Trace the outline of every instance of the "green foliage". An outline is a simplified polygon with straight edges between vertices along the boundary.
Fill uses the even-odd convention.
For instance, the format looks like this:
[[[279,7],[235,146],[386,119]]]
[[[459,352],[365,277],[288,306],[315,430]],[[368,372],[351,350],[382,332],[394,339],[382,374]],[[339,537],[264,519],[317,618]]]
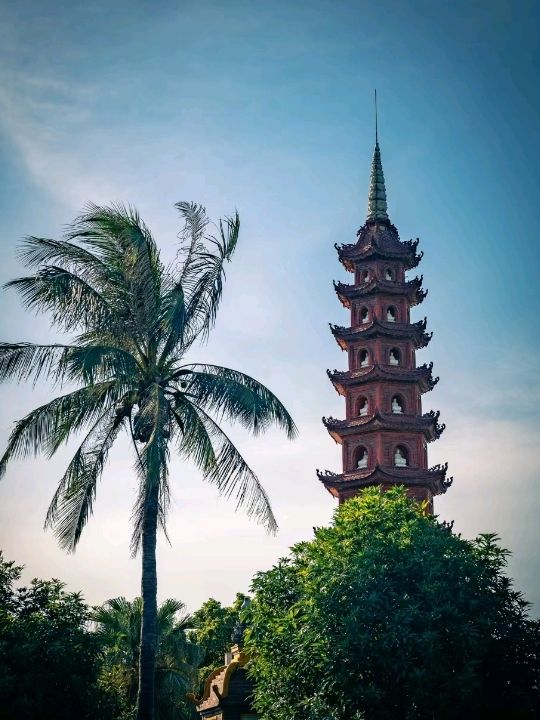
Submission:
[[[88,720],[98,717],[103,720],[115,718],[118,708],[114,700],[98,683],[100,643],[96,636],[88,631],[89,612],[80,595],[66,592],[63,583],[56,580],[34,580],[29,587],[13,587],[20,577],[22,568],[4,560],[0,551],[0,719],[5,720]]]
[[[527,603],[504,574],[508,552],[500,548],[495,535],[483,535],[471,542],[454,535],[448,527],[427,515],[398,488],[382,493],[374,487],[337,509],[332,527],[317,529],[314,541],[300,543],[270,571],[258,574],[253,583],[254,598],[249,611],[248,648],[252,653],[251,672],[256,681],[256,706],[264,720],[349,720],[353,718],[386,719],[533,718],[540,703],[540,626],[527,615]]]
[[[187,632],[192,626],[191,618],[184,613],[185,606],[177,600],[168,599],[159,606],[157,626],[158,638],[156,669],[156,719],[161,720],[190,720],[193,716],[193,709],[185,696],[194,688],[197,673],[196,669],[202,655],[200,648],[188,640]],[[140,597],[130,602],[121,597],[110,600],[100,607],[94,609],[92,617],[101,646],[102,665],[100,675],[100,685],[116,698],[118,706],[124,710],[120,720],[131,717],[134,711],[138,688],[139,668],[139,645],[142,615],[142,601]]]
[[[230,650],[232,642],[231,638],[235,626],[240,618],[240,611],[246,596],[238,592],[232,606],[224,606],[218,601],[212,598],[206,601],[192,616],[192,625],[193,629],[189,634],[190,638],[201,648],[204,654],[201,659],[199,671],[199,682],[203,683],[212,670],[224,664],[224,654]]]

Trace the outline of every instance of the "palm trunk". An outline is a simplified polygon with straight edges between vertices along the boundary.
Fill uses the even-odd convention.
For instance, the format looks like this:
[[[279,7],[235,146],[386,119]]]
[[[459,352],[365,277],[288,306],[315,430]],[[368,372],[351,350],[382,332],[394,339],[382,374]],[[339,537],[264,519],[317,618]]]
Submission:
[[[157,582],[156,559],[156,543],[158,512],[158,494],[159,490],[157,478],[147,478],[149,488],[145,506],[145,511],[142,535],[142,579],[141,583],[142,611],[139,669],[139,685],[137,701],[137,720],[154,720],[155,674],[155,668],[157,644]]]

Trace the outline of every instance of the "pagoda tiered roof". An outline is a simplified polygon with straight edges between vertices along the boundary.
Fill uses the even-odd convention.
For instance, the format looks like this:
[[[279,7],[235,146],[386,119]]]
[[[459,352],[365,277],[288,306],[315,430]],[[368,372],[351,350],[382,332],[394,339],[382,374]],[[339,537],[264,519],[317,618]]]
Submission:
[[[428,344],[433,334],[426,332],[427,319],[411,324],[407,323],[385,322],[378,320],[376,317],[372,322],[352,327],[348,327],[338,326],[330,323],[330,327],[333,334],[341,348],[345,351],[351,342],[357,342],[366,339],[381,336],[397,339],[409,340],[413,342],[415,349],[423,348]]]
[[[411,306],[419,305],[426,296],[429,291],[421,289],[423,276],[418,277],[406,282],[398,282],[385,280],[381,280],[375,277],[368,282],[357,285],[334,282],[334,288],[339,299],[346,308],[351,308],[351,300],[370,296],[375,294],[402,295],[406,296]]]
[[[396,227],[390,223],[372,222],[366,222],[357,233],[358,241],[351,244],[335,245],[340,261],[348,271],[354,271],[356,263],[374,259],[398,260],[404,263],[406,270],[416,267],[423,256],[423,252],[417,253],[419,239],[413,240],[401,241]]]
[[[433,495],[444,494],[454,481],[452,477],[446,478],[448,464],[438,465],[426,470],[410,467],[376,466],[371,469],[363,469],[341,474],[337,474],[327,470],[323,471],[317,470],[317,474],[319,479],[330,493],[335,497],[340,497],[340,494],[354,493],[367,487],[377,485],[387,486],[392,485],[402,485],[406,487],[426,487],[430,489]]]
[[[327,370],[328,376],[338,393],[345,396],[345,388],[365,384],[376,381],[417,383],[420,392],[424,393],[432,390],[439,380],[439,376],[433,377],[432,372],[433,362],[425,364],[417,368],[411,369],[395,366],[374,364],[368,367],[350,371]]]
[[[346,420],[339,420],[331,417],[322,419],[323,423],[335,441],[340,444],[347,435],[356,435],[359,431],[368,432],[379,430],[384,431],[411,432],[422,432],[428,443],[439,438],[445,428],[445,424],[439,424],[438,420],[440,415],[439,411],[431,411],[423,415],[419,415],[399,413],[387,413],[376,410],[372,415],[361,416]]]

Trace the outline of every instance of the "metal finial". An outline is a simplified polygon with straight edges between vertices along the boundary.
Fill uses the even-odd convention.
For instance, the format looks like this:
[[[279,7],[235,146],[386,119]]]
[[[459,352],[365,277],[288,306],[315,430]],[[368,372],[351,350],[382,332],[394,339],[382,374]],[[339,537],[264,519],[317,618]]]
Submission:
[[[388,221],[386,193],[385,182],[378,141],[378,120],[377,93],[376,88],[374,93],[375,117],[375,139],[376,139],[372,163],[368,199],[368,206],[367,221],[377,221],[379,220]]]
[[[378,120],[377,99],[377,91],[375,87],[374,94],[375,115],[375,126],[376,144],[378,144]]]

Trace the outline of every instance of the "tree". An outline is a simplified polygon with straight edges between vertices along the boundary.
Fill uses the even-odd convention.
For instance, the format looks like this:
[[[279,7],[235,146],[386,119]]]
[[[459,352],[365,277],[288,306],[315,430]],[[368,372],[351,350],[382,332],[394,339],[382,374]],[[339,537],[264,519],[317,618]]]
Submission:
[[[156,717],[160,720],[189,720],[192,716],[192,710],[186,699],[187,693],[192,690],[196,681],[197,669],[202,653],[200,648],[188,640],[186,633],[192,626],[191,617],[185,613],[185,605],[178,600],[168,599],[159,606],[157,617],[157,647],[155,676],[156,698]],[[107,601],[103,606],[95,608],[92,619],[102,647],[103,666],[101,673],[101,682],[104,687],[115,690],[119,696],[120,703],[128,717],[136,702],[139,677],[139,647],[142,616],[142,598],[137,598],[131,602],[122,597]]]
[[[83,439],[60,482],[47,513],[46,525],[54,528],[61,546],[73,552],[92,510],[97,488],[110,449],[121,431],[128,432],[134,443],[139,487],[133,513],[134,524],[132,550],[142,554],[140,671],[137,718],[147,720],[154,717],[154,672],[157,637],[156,535],[159,524],[164,530],[170,491],[168,468],[171,447],[196,463],[205,477],[227,496],[234,494],[238,504],[273,532],[277,526],[267,497],[257,477],[217,421],[234,419],[256,434],[275,422],[292,438],[297,430],[283,404],[265,387],[247,375],[228,368],[185,362],[185,356],[197,339],[205,340],[215,321],[223,289],[225,264],[231,260],[238,240],[239,215],[219,222],[217,238],[208,234],[209,221],[204,208],[193,203],[177,203],[184,225],[179,263],[165,268],[151,233],[133,208],[89,206],[67,231],[62,241],[29,236],[22,246],[21,258],[37,272],[7,283],[20,292],[26,307],[50,312],[53,324],[74,335],[72,342],[44,345],[25,342],[0,344],[0,380],[11,378],[20,381],[45,377],[62,384],[75,383],[80,386],[29,413],[15,425],[0,465],[0,476],[11,458],[43,451],[50,456],[77,431],[84,431]]]
[[[540,625],[528,617],[526,601],[503,573],[508,553],[499,547],[495,535],[482,535],[474,541],[465,541],[407,497],[403,489],[395,488],[385,493],[374,487],[340,506],[330,527],[317,529],[313,541],[300,543],[270,571],[258,574],[253,581],[247,647],[252,656],[251,673],[256,682],[255,704],[264,720],[342,720],[346,718],[393,719],[533,718],[540,704]]]
[[[88,629],[89,610],[78,593],[67,593],[59,580],[33,580],[30,586],[15,588],[14,584],[19,580],[22,568],[4,560],[0,551],[0,719],[5,720],[90,720],[98,716],[104,720],[115,716],[117,707],[114,701],[98,684],[99,660],[99,641]]]
[[[223,664],[225,653],[229,651],[232,643],[233,630],[240,619],[240,612],[246,597],[243,593],[238,593],[232,606],[224,606],[218,601],[212,598],[206,601],[192,616],[192,629],[188,635],[201,649],[203,653],[200,663],[199,674],[199,683],[203,682],[212,670]]]

